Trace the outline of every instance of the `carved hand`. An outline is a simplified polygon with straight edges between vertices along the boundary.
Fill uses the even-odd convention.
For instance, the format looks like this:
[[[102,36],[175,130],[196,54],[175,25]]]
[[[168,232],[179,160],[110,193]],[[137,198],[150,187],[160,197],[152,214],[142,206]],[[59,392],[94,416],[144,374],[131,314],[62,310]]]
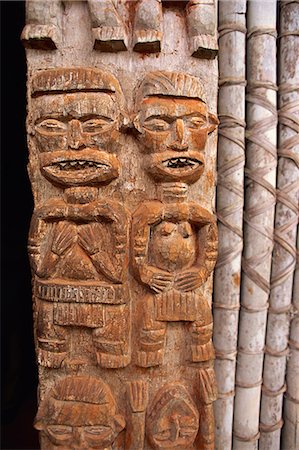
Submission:
[[[195,268],[190,268],[182,272],[178,273],[175,277],[175,287],[180,290],[185,291],[191,291],[196,289],[206,282],[207,276],[207,272],[205,268],[201,268],[193,267]]]
[[[89,255],[93,255],[99,252],[100,251],[100,247],[99,242],[96,238],[94,234],[93,229],[91,225],[86,225],[81,227],[80,226],[79,235],[79,242],[82,247]]]
[[[60,256],[64,253],[65,253],[67,249],[71,247],[71,245],[75,242],[76,238],[76,236],[74,233],[71,225],[65,222],[60,222],[56,227],[54,231],[55,233],[52,244],[52,252]]]
[[[199,372],[199,392],[201,400],[206,404],[207,404],[211,403],[217,399],[217,387],[214,370],[212,368],[209,368],[205,369],[200,369]]]
[[[148,387],[147,382],[143,381],[139,380],[141,381],[133,381],[129,383],[128,389],[128,393],[130,405],[133,412],[142,412],[146,409],[148,401]]]
[[[151,289],[157,293],[161,293],[168,289],[171,285],[173,281],[173,275],[170,273],[154,267],[152,266],[144,266],[140,271],[140,277],[143,282],[148,285]]]

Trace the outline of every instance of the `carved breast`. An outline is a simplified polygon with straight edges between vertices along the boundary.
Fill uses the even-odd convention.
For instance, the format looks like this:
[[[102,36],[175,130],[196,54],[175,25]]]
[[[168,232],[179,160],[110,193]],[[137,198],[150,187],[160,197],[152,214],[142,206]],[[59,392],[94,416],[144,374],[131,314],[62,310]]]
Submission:
[[[168,222],[163,222],[152,229],[150,244],[151,264],[164,270],[172,271],[178,271],[185,268],[190,267],[194,264],[196,256],[196,235],[189,222],[176,223]]]
[[[100,242],[94,242],[101,240],[101,229],[98,230],[98,233],[94,233],[94,226],[100,228],[100,224],[93,224],[93,232],[89,237],[88,233],[91,229],[91,224],[82,224],[80,225],[68,222],[60,222],[55,225],[52,231],[53,239],[59,250],[58,260],[51,277],[55,277],[72,280],[105,280],[102,274],[98,272],[91,258],[91,253],[93,253],[89,247],[88,236],[94,246],[101,246]],[[81,239],[84,231],[85,240]]]

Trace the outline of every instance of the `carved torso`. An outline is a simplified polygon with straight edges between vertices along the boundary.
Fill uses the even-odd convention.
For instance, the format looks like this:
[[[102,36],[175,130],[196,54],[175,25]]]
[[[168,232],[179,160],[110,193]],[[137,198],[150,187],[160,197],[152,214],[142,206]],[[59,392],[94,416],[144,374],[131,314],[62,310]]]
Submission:
[[[181,270],[190,267],[194,264],[196,257],[196,235],[191,225],[187,222],[174,223],[165,221],[155,227],[152,228],[151,233],[149,254],[151,255],[150,261],[155,267],[172,272]]]

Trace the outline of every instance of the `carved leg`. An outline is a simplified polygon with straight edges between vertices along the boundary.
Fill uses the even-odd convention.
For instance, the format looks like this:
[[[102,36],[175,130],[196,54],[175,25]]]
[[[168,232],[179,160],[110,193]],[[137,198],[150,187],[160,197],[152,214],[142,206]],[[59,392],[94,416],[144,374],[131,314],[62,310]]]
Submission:
[[[218,50],[216,26],[217,21],[216,18],[214,0],[190,0],[187,6],[186,13],[188,34],[191,52],[193,57],[212,59],[216,57]]]
[[[67,334],[65,328],[58,325],[54,325],[54,303],[37,299],[37,306],[37,355],[39,364],[48,367],[59,368],[67,355],[69,347],[67,340]]]
[[[26,48],[45,50],[52,50],[56,49],[60,41],[59,31],[57,25],[57,17],[59,17],[58,13],[61,7],[60,0],[42,0],[38,1],[34,0],[30,0],[26,2],[26,25],[23,30],[21,36],[21,40]]]
[[[167,322],[163,322],[155,320],[154,295],[149,295],[144,298],[140,317],[142,321],[142,329],[140,333],[139,348],[137,355],[137,365],[143,367],[150,367],[162,364],[163,360],[166,330]]]
[[[212,315],[210,306],[206,300],[202,298],[200,314],[201,316],[198,320],[193,322],[190,324],[191,340],[191,360],[194,362],[202,362],[212,360],[215,358],[215,353],[212,341],[213,324],[212,319]]]
[[[128,305],[104,305],[104,327],[94,329],[92,333],[93,337],[93,341],[96,348],[97,360],[99,366],[107,368],[116,368],[125,367],[131,362],[130,347],[130,309]]]
[[[118,13],[112,1],[110,0],[88,0],[89,7],[91,16],[93,36],[94,38],[94,49],[106,52],[118,52],[127,50],[127,33],[125,25]]]
[[[200,448],[203,450],[214,450],[215,447],[214,442],[214,418],[213,403],[217,398],[217,388],[214,369],[212,368],[205,369],[201,369],[199,372],[199,395],[202,405],[202,412],[200,422]]]
[[[153,53],[161,51],[162,31],[162,23],[163,17],[161,0],[140,0],[136,7],[134,26],[133,45],[133,50],[139,52],[148,52]]]

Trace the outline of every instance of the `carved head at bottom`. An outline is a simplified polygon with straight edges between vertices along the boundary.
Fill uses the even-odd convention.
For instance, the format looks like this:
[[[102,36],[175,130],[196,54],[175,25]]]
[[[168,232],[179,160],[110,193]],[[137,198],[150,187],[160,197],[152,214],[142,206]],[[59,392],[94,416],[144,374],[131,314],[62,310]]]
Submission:
[[[147,438],[154,449],[160,450],[164,449],[179,450],[193,449],[193,445],[197,435],[199,426],[199,414],[197,409],[189,394],[184,386],[177,384],[167,386],[158,392],[151,405],[147,420]]]
[[[125,421],[122,415],[116,414],[116,403],[108,386],[100,380],[93,377],[85,376],[69,376],[58,382],[45,398],[41,401],[35,421],[35,428],[39,430],[43,439],[44,448],[51,450],[74,449],[101,449],[110,450],[112,445],[119,434],[125,428]]]

